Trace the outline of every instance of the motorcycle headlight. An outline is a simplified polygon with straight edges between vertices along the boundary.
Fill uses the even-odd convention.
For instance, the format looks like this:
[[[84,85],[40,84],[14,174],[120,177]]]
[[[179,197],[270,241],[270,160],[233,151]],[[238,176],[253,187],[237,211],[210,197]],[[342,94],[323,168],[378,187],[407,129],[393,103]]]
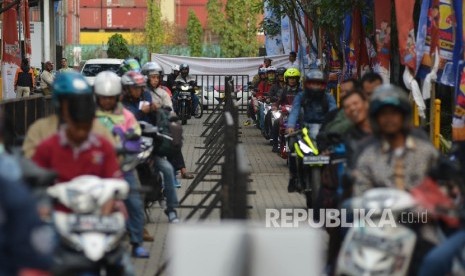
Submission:
[[[312,152],[313,152],[311,148],[306,144],[300,140],[298,142],[299,146],[303,153],[308,154]]]
[[[181,89],[183,91],[188,91],[189,89],[189,87],[187,86],[182,86]]]

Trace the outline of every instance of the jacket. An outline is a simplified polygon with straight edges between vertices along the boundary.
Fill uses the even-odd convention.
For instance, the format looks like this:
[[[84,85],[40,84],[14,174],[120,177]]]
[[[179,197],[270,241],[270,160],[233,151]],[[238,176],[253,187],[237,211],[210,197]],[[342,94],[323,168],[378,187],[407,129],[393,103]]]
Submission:
[[[146,90],[145,89],[139,99],[134,99],[128,96],[124,97],[122,102],[125,108],[131,112],[135,117],[138,121],[143,121],[147,122],[153,125],[155,121],[151,115],[151,113],[147,114],[144,113],[140,110],[139,105],[141,101],[145,101],[151,104],[153,102],[151,94]]]
[[[405,144],[402,150],[393,150],[385,140],[376,137],[366,144],[356,159],[353,173],[354,181],[354,192],[355,196],[359,196],[369,189],[377,187],[390,187],[408,190],[421,182],[438,159],[439,154],[430,142],[411,133],[408,133]]]
[[[322,105],[322,101],[313,100],[309,100],[304,97],[304,92],[299,92],[295,98],[293,104],[288,120],[288,128],[295,128],[300,114],[300,110],[302,107],[304,112],[303,117],[303,123],[314,124],[322,124],[326,113],[337,108],[336,103],[333,97],[328,93],[323,94],[328,103],[328,110],[324,110]]]
[[[53,73],[46,70],[44,70],[41,75],[41,79],[40,86],[42,89],[51,88],[54,78],[54,77]]]
[[[129,129],[133,129],[135,133],[139,135],[141,134],[141,130],[140,126],[135,117],[129,110],[125,109],[121,103],[118,104],[114,112],[107,112],[97,109],[96,113],[96,117],[102,125],[106,127],[111,133],[115,127],[118,127],[126,133]]]
[[[54,135],[58,131],[59,127],[59,119],[57,115],[52,115],[40,119],[36,121],[29,127],[22,147],[25,157],[29,158],[33,156],[37,147],[41,142]],[[95,120],[91,131],[104,137],[111,143],[115,145],[116,143],[111,133],[97,120]]]
[[[14,82],[15,86],[30,87],[31,89],[33,88],[35,83],[34,72],[32,68],[28,66],[26,67],[21,67],[17,69]]]

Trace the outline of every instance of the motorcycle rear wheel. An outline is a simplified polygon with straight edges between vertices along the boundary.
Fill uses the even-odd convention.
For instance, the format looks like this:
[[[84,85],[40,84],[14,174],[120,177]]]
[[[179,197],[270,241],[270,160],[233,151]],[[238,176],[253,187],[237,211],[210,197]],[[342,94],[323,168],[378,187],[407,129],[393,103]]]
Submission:
[[[203,107],[201,103],[199,103],[196,108],[195,112],[194,113],[194,118],[200,119],[203,115]]]

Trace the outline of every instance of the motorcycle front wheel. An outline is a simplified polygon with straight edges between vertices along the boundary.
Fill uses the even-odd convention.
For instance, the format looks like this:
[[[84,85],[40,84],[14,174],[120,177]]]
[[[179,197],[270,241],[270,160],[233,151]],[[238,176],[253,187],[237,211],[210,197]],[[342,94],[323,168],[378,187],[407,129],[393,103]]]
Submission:
[[[195,112],[194,113],[194,118],[200,119],[203,115],[203,108],[201,103],[199,103],[196,108]]]
[[[185,103],[183,103],[180,107],[179,113],[182,125],[186,125],[187,123],[187,112]]]

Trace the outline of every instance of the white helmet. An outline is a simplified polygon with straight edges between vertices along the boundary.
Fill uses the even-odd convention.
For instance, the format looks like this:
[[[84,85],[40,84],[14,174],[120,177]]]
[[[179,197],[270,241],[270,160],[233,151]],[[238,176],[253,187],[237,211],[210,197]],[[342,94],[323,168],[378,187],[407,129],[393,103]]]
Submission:
[[[105,71],[98,73],[95,79],[93,89],[94,89],[94,93],[98,96],[116,96],[121,94],[122,92],[122,86],[120,77],[115,73],[110,71]]]
[[[164,73],[164,71],[162,67],[156,62],[147,62],[142,68],[141,74],[148,76],[149,75],[161,75],[161,77]]]
[[[266,68],[266,72],[275,72],[278,70],[273,66],[268,66],[270,67]]]
[[[180,71],[180,66],[178,65],[173,65],[172,68],[172,72],[176,71]]]

